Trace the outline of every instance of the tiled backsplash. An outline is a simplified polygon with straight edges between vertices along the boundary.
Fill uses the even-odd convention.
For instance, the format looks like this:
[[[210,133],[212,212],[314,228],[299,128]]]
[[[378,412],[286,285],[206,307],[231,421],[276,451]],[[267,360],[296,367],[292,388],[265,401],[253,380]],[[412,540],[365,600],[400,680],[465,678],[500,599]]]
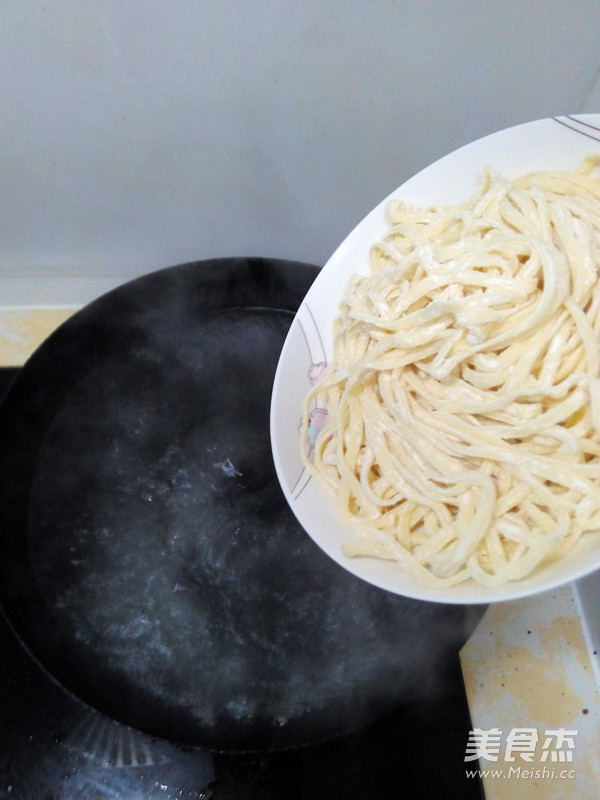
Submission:
[[[0,64],[3,94],[0,201],[1,278],[67,279],[67,286],[81,279],[125,278],[186,261],[221,256],[270,256],[323,264],[355,224],[382,198],[431,161],[480,136],[505,127],[541,117],[599,111],[600,23],[597,0],[483,3],[478,0],[444,2],[336,0],[299,3],[175,0],[31,3],[4,0],[0,33]],[[69,302],[41,280],[25,302],[0,281],[0,304]]]

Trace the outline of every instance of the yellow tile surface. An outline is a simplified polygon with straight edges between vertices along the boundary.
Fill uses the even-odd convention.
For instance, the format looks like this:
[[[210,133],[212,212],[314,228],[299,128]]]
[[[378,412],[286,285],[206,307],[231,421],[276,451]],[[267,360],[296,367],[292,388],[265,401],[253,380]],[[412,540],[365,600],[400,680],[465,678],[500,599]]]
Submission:
[[[600,697],[572,586],[566,586],[551,592],[523,600],[496,604],[489,607],[476,631],[461,652],[461,661],[473,727],[486,731],[496,729],[502,732],[496,760],[485,758],[465,763],[465,769],[481,768],[486,800],[519,800],[529,798],[540,800],[597,800],[600,781]],[[537,739],[535,747],[526,758],[507,749],[507,740],[514,729],[529,729]],[[547,732],[561,730],[577,732],[573,739],[574,747],[559,753],[544,752]]]
[[[12,308],[0,307],[0,366],[21,366],[35,350],[56,328],[73,314],[77,309],[73,307],[55,308],[30,308],[26,307]]]

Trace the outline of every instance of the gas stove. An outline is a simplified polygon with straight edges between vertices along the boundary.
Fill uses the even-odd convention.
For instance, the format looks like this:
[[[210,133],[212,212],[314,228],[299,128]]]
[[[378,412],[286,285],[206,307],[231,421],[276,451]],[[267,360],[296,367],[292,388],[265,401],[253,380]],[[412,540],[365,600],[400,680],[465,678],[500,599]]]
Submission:
[[[115,721],[86,705],[63,688],[37,663],[11,629],[9,622],[0,614],[0,800],[154,800],[228,799],[232,798],[280,800],[297,798],[396,799],[399,794],[421,796],[437,795],[464,800],[483,798],[481,784],[465,775],[464,750],[471,724],[458,656],[448,659],[444,675],[428,700],[405,704],[361,729],[321,743],[279,751],[246,753],[216,752],[181,746],[147,736]],[[19,369],[0,368],[0,396],[5,393]]]

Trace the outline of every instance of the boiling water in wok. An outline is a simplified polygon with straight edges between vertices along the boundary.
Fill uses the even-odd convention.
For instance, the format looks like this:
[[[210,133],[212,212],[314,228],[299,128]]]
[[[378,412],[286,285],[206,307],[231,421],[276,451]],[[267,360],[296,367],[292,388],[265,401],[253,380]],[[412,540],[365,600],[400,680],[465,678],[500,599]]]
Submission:
[[[37,351],[14,385],[0,413],[2,471],[11,477],[1,487],[3,604],[15,628],[33,654],[67,688],[111,717],[157,736],[189,744],[228,749],[271,749],[317,740],[348,730],[432,690],[448,651],[458,651],[479,615],[471,609],[412,601],[385,592],[343,571],[321,552],[295,521],[281,492],[271,460],[268,419],[271,386],[279,352],[295,311],[317,271],[305,265],[257,259],[229,259],[185,265],[154,273],[115,290],[77,314]]]

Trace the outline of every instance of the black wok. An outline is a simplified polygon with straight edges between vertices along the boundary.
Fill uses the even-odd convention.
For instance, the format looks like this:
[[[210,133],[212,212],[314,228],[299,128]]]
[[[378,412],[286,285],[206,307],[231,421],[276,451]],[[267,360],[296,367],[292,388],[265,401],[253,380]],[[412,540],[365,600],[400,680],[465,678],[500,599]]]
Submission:
[[[160,738],[210,749],[253,750],[283,748],[335,736],[432,692],[448,653],[457,653],[484,610],[412,601],[388,594],[348,574],[323,554],[297,524],[280,491],[271,458],[268,421],[271,386],[278,356],[291,319],[318,270],[307,265],[264,258],[201,261],[155,272],[120,287],[82,309],[55,332],[26,363],[0,409],[0,599],[9,621],[32,655],[70,692],[118,721]]]

